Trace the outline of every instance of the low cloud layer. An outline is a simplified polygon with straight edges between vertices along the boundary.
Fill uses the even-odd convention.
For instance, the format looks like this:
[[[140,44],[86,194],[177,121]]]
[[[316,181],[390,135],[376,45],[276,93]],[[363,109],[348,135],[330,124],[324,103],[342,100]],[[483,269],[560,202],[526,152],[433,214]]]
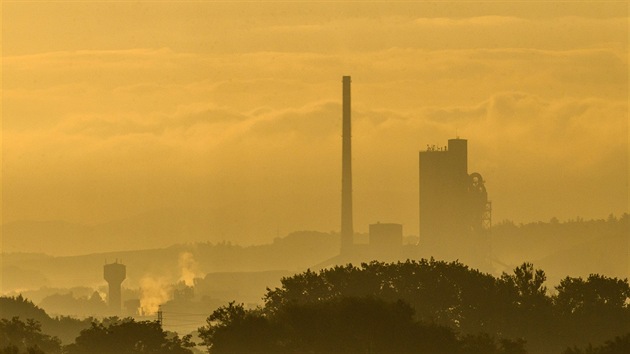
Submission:
[[[341,137],[341,75],[352,75],[355,210],[356,230],[366,232],[369,222],[403,222],[407,234],[417,233],[418,151],[429,145],[443,145],[456,134],[469,140],[469,169],[483,173],[494,207],[494,220],[532,221],[551,218],[600,217],[627,211],[628,151],[628,107],[627,18],[564,16],[552,18],[508,14],[448,17],[424,17],[401,13],[382,17],[360,14],[346,18],[329,17],[323,12],[307,24],[262,17],[256,21],[257,32],[245,32],[234,18],[235,32],[221,38],[214,49],[206,42],[213,35],[168,36],[157,46],[153,38],[163,30],[150,26],[135,35],[144,37],[143,45],[130,48],[139,38],[121,39],[117,49],[103,42],[100,48],[78,49],[76,34],[69,34],[65,48],[43,48],[39,53],[14,46],[11,30],[3,65],[3,222],[30,220],[63,220],[91,224],[165,208],[209,210],[216,218],[217,237],[247,243],[265,242],[276,236],[278,228],[287,231],[302,229],[338,230]],[[241,47],[228,49],[221,43],[230,38]]]

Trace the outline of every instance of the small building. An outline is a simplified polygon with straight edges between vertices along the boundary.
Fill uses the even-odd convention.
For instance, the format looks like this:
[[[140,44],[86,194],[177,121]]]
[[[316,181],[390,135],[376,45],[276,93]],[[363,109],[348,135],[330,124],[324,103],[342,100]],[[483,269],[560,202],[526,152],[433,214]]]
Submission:
[[[394,223],[379,223],[369,225],[369,243],[371,248],[386,249],[392,249],[401,248],[403,240],[402,225]]]

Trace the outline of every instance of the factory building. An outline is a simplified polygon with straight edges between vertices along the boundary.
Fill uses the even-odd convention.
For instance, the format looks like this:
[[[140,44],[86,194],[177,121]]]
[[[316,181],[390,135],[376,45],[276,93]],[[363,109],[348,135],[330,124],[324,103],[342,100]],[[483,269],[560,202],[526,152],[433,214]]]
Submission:
[[[369,225],[369,243],[371,247],[379,249],[389,249],[402,247],[403,239],[402,225],[393,223],[379,223]]]
[[[489,252],[487,239],[491,221],[491,205],[488,198],[483,177],[478,173],[468,173],[467,149],[467,140],[457,138],[448,140],[448,146],[438,147],[429,145],[426,150],[419,153],[419,197],[420,245],[426,253],[438,259],[451,260],[462,259],[478,264],[489,257]]]
[[[369,241],[368,245],[370,255],[375,259],[383,261],[395,261],[403,259],[403,227],[401,224],[391,223],[379,223],[369,225]]]

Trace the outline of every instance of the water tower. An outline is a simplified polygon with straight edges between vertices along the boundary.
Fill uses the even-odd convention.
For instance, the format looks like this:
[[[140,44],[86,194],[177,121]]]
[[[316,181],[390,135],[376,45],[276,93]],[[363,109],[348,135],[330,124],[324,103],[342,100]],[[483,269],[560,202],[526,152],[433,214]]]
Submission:
[[[121,312],[121,283],[125,280],[126,276],[126,266],[117,261],[114,263],[104,265],[104,279],[108,282],[109,288],[109,293],[108,300],[109,306],[112,312],[119,313]]]

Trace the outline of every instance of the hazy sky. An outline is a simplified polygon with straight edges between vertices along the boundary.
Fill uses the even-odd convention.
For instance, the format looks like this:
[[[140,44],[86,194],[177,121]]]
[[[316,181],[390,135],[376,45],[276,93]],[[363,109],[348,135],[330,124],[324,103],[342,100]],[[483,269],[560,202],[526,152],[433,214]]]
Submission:
[[[457,134],[469,140],[469,172],[479,171],[486,180],[495,222],[508,219],[520,222],[581,217],[600,218],[628,211],[628,4],[624,2],[433,2],[426,3],[348,2],[3,2],[2,7],[2,125],[2,223],[23,220],[61,220],[92,225],[156,210],[194,211],[216,221],[214,228],[238,243],[267,242],[280,233],[306,229],[339,230],[341,176],[341,76],[352,75],[355,230],[363,232],[375,221],[403,223],[406,235],[418,233],[418,151],[428,144],[443,145]]]

